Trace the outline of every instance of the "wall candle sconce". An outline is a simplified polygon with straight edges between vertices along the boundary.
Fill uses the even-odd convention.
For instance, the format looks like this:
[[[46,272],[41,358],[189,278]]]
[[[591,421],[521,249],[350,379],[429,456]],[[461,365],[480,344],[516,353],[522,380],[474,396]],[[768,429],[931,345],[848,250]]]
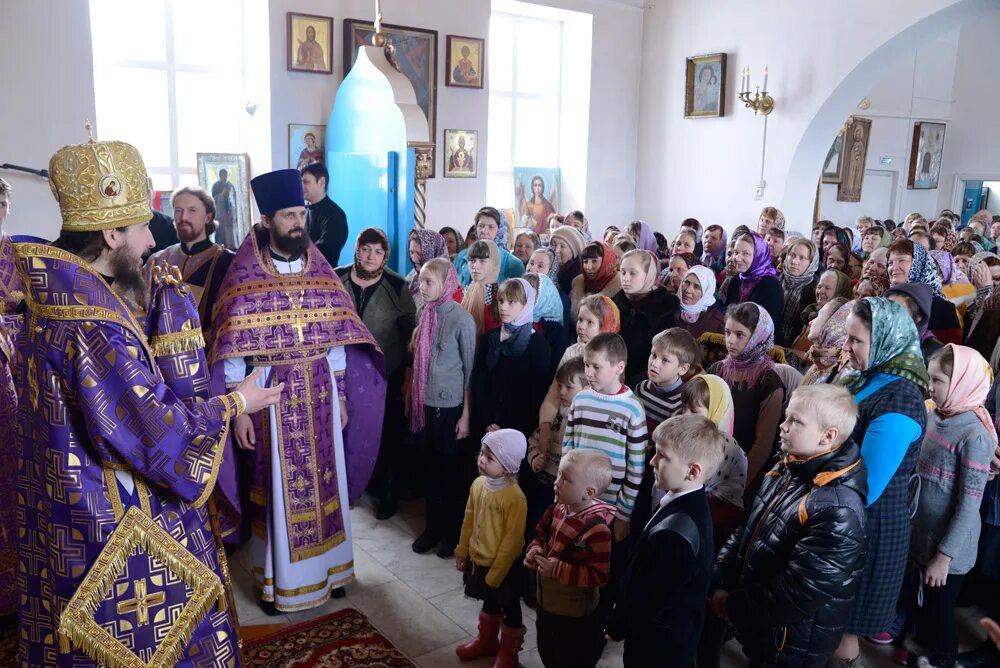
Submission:
[[[775,105],[773,97],[767,93],[768,77],[768,69],[765,65],[762,86],[756,88],[755,92],[751,93],[750,67],[748,66],[743,69],[741,79],[741,88],[738,96],[740,100],[744,102],[746,108],[754,110],[755,115],[759,114],[764,116],[764,122],[761,159],[760,178],[755,190],[754,199],[759,200],[763,198],[766,182],[764,175],[766,151],[767,123],[767,117],[773,110]]]
[[[746,108],[753,109],[755,114],[760,114],[766,116],[772,112],[774,108],[774,98],[767,93],[768,69],[765,65],[763,84],[761,87],[757,87],[755,92],[751,96],[750,70],[749,65],[743,69],[741,80],[741,89],[739,93],[739,99],[744,102]]]

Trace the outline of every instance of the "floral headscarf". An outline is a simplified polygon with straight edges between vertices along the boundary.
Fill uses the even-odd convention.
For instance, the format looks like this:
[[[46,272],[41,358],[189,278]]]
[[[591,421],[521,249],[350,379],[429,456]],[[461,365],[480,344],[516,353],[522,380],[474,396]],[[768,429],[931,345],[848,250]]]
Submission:
[[[432,259],[439,257],[445,258],[449,258],[447,247],[444,237],[436,231],[428,229],[413,229],[410,234],[410,239],[416,239],[420,245],[420,266],[422,266]],[[410,287],[410,291],[413,295],[419,292],[419,281],[414,280]]]
[[[550,279],[554,282],[558,280],[559,265],[559,261],[554,250],[548,246],[544,246],[536,249],[532,254],[539,253],[543,253],[548,255],[550,259],[549,268],[547,274]]]
[[[936,408],[937,412],[946,418],[960,413],[972,411],[976,414],[990,435],[995,449],[998,443],[996,428],[990,415],[984,406],[992,384],[992,370],[989,364],[978,351],[970,347],[948,344],[952,351],[954,360],[948,394],[945,401]]]
[[[618,257],[613,250],[610,245],[602,241],[596,241],[587,245],[600,247],[602,254],[601,262],[597,274],[593,280],[588,279],[585,273],[581,271],[583,276],[584,290],[586,294],[593,294],[601,291],[618,273]]]
[[[927,250],[921,245],[913,243],[913,260],[908,278],[908,282],[913,283],[923,283],[931,286],[933,291],[936,296],[942,296],[941,290],[942,284],[935,265]]]
[[[720,364],[718,373],[731,387],[739,389],[756,385],[767,371],[774,369],[774,362],[768,354],[774,343],[774,323],[767,311],[759,305],[753,302],[748,302],[758,309],[758,322],[743,351],[738,356],[727,355]]]
[[[745,237],[751,239],[754,246],[754,252],[751,264],[747,271],[739,274],[741,280],[740,291],[740,302],[745,302],[750,293],[764,277],[777,276],[777,272],[772,263],[769,247],[762,237],[753,232],[737,239],[737,243]]]
[[[436,300],[424,303],[416,330],[414,342],[410,420],[411,431],[416,434],[426,426],[424,412],[426,388],[433,345],[436,338],[437,322],[437,306],[452,299],[452,295],[458,290],[460,284],[454,265],[450,264],[441,294]]]
[[[710,268],[700,265],[694,265],[682,277],[681,284],[677,290],[677,295],[680,300],[681,316],[682,320],[689,323],[697,322],[701,314],[716,303],[715,295],[716,281],[715,275]],[[682,295],[683,280],[693,273],[699,282],[702,290],[702,298],[694,304],[685,304]]]
[[[601,299],[603,303],[604,316],[600,326],[600,332],[618,333],[620,330],[620,310],[611,298],[604,295],[594,295],[594,297]]]
[[[943,244],[943,250],[948,252],[952,251],[959,241],[957,233],[951,225],[946,225],[947,229],[945,231],[945,238]]]
[[[915,383],[926,396],[928,388],[928,378],[919,342],[919,336],[915,323],[905,307],[885,297],[871,297],[863,299],[871,307],[872,316],[868,367],[862,371],[854,370],[844,376],[843,383],[853,394],[857,394],[872,376],[879,374],[895,375]]]
[[[539,282],[539,287],[537,299],[534,308],[534,316],[536,321],[548,320],[551,321],[556,321],[562,324],[564,315],[563,304],[557,287],[549,275],[535,274],[538,278]]]
[[[782,273],[780,279],[785,297],[783,330],[784,340],[790,343],[797,331],[801,329],[801,296],[803,289],[813,281],[819,266],[819,254],[811,240],[797,239],[787,244],[787,252],[791,252],[795,247],[804,246],[809,250],[811,257],[810,263],[800,276],[792,276],[787,269]]]
[[[959,283],[970,283],[969,279],[955,263],[952,254],[946,250],[931,250],[930,254],[940,270],[943,284],[948,285]]]
[[[810,363],[823,370],[831,368],[839,361],[841,350],[847,338],[846,323],[855,303],[854,301],[849,301],[836,308],[824,325],[820,334],[819,341],[814,343],[806,353],[806,358]]]

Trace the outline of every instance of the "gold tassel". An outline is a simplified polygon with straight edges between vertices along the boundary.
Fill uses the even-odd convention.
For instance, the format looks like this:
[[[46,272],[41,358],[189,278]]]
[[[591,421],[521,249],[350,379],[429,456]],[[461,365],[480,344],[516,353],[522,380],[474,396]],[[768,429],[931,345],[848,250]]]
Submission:
[[[160,357],[197,351],[206,347],[201,329],[196,329],[156,335],[151,338],[151,350],[154,357]]]

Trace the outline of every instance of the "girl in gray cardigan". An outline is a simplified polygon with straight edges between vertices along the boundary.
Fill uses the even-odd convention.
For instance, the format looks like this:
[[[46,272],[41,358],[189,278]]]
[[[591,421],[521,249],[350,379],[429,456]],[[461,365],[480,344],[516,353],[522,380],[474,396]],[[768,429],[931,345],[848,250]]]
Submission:
[[[997,438],[992,419],[983,406],[991,385],[989,363],[972,348],[949,344],[929,359],[930,394],[937,407],[929,415],[917,469],[920,481],[916,512],[913,518],[910,553],[913,563],[903,596],[909,627],[915,621],[917,646],[926,652],[927,659],[934,668],[952,668],[955,664],[958,646],[954,609],[963,578],[975,564],[980,527],[980,506]]]
[[[419,289],[424,303],[413,340],[412,370],[407,374],[405,405],[410,419],[411,431],[425,443],[427,492],[424,531],[411,546],[416,553],[424,553],[436,547],[438,556],[451,557],[458,542],[469,484],[464,473],[466,459],[463,454],[461,441],[468,436],[470,420],[469,387],[475,357],[476,325],[472,316],[453,298],[459,286],[456,269],[446,258],[435,258],[424,264],[419,274]]]

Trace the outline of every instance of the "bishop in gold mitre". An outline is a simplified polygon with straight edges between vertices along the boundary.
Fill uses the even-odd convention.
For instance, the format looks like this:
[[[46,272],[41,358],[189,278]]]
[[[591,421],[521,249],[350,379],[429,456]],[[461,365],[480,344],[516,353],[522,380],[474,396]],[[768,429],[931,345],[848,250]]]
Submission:
[[[146,171],[139,153],[127,143],[91,141],[62,148],[52,157],[49,168],[51,186],[63,216],[60,236],[53,244],[15,243],[15,265],[24,285],[27,309],[18,358],[21,362],[18,413],[21,455],[17,481],[20,610],[19,659],[24,666],[240,666],[236,626],[227,598],[224,556],[210,529],[206,504],[214,489],[231,418],[274,404],[281,389],[260,390],[251,379],[230,393],[195,403],[176,393],[156,363],[147,335],[126,295],[142,294],[141,257],[152,245]],[[182,331],[175,348],[205,357],[198,338]],[[188,300],[187,330],[198,324],[196,309],[185,291],[173,286],[165,294]]]

